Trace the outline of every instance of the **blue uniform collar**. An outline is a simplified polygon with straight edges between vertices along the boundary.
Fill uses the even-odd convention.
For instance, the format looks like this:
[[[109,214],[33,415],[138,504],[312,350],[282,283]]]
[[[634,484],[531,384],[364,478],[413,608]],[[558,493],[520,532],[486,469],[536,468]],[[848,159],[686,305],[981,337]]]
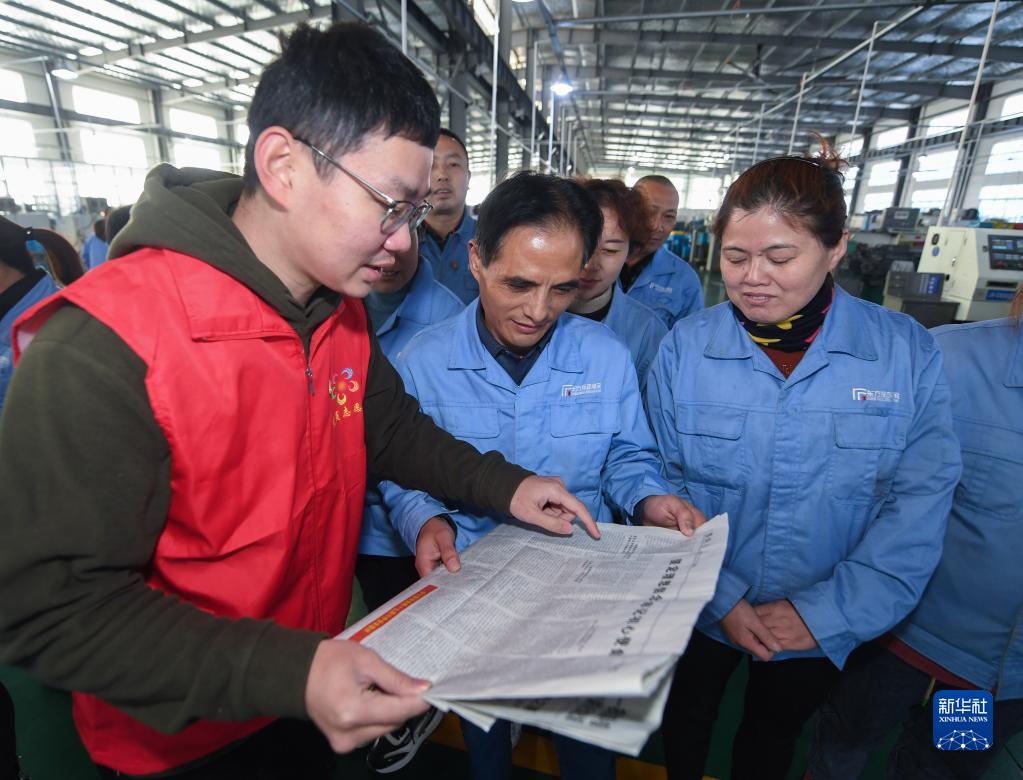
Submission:
[[[1012,326],[1015,332],[1016,340],[1016,349],[1007,371],[1006,378],[1004,383],[1006,387],[1023,387],[1023,322]]]
[[[489,354],[481,341],[477,330],[476,321],[479,299],[475,299],[459,314],[448,362],[448,369],[486,370],[488,381],[502,386],[512,382],[506,371]],[[541,353],[529,374],[522,382],[522,387],[549,380],[551,370],[573,373],[581,373],[583,367],[576,338],[565,320],[572,315],[563,314],[557,324],[550,342]]]
[[[429,293],[434,281],[434,275],[429,262],[425,258],[420,258],[417,270],[410,283],[405,297],[397,308],[377,331],[377,336],[381,336],[394,328],[400,318],[423,326],[430,324],[432,304]]]
[[[834,353],[843,353],[865,360],[878,360],[878,352],[871,333],[854,308],[859,304],[847,293],[836,285],[834,303],[826,318],[822,332],[807,354],[823,351]],[[753,357],[756,346],[730,310],[729,304],[725,302],[721,306],[724,312],[704,352],[708,358],[741,359]]]

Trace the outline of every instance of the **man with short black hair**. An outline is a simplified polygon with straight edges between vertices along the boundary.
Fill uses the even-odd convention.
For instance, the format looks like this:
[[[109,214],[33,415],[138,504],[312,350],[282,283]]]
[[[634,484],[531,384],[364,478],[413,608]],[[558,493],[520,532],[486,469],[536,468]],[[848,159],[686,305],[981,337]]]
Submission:
[[[496,186],[481,206],[477,237],[469,247],[470,267],[480,284],[480,297],[461,313],[416,335],[398,357],[396,367],[427,413],[452,434],[482,450],[499,452],[540,470],[556,464],[568,488],[581,497],[598,522],[611,522],[613,508],[646,524],[676,528],[688,534],[705,519],[691,506],[669,492],[642,404],[636,371],[629,350],[605,324],[564,313],[578,292],[581,270],[601,236],[602,218],[597,201],[575,181],[524,171]],[[417,570],[423,575],[442,563],[453,572],[460,568],[458,553],[505,520],[501,514],[464,502],[441,502],[422,493],[384,482],[381,487],[392,522],[415,554]],[[512,764],[508,722],[498,721],[488,734],[463,720],[463,728],[475,780],[507,777]],[[562,777],[595,780],[614,777],[614,757],[612,752],[555,735]]]
[[[652,232],[649,241],[629,258],[621,272],[620,281],[624,290],[632,297],[654,310],[669,330],[678,320],[703,309],[704,304],[702,286],[698,276],[691,266],[663,245],[676,224],[679,202],[679,193],[669,178],[659,175],[648,175],[639,179],[633,187],[647,199]]]
[[[450,289],[466,304],[475,299],[479,292],[478,284],[468,268],[468,243],[475,236],[476,222],[465,206],[471,176],[467,148],[460,137],[448,128],[441,128],[435,149],[431,173],[430,201],[433,207],[425,222],[426,232],[420,248],[421,256],[430,262],[436,279]]]
[[[444,498],[484,505],[555,532],[567,533],[576,514],[597,535],[588,511],[563,486],[453,439],[419,411],[373,336],[361,299],[410,244],[410,232],[426,215],[429,166],[439,127],[438,102],[421,73],[377,32],[363,25],[338,24],[320,31],[301,24],[263,74],[250,108],[245,177],[161,165],[154,169],[111,253],[116,258],[30,310],[14,325],[19,359],[0,428],[0,663],[20,665],[49,684],[74,691],[74,717],[83,742],[103,778],[156,775],[183,778],[317,778],[325,775],[334,755],[382,735],[428,707],[421,697],[428,683],[409,678],[357,643],[334,640],[348,613],[368,465],[372,471]]]

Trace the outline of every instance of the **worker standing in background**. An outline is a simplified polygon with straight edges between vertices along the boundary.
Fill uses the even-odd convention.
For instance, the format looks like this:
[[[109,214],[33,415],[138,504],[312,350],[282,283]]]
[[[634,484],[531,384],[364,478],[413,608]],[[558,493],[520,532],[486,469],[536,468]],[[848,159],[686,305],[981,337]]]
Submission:
[[[386,269],[365,300],[366,309],[384,355],[393,362],[399,351],[423,328],[452,316],[463,308],[462,301],[435,280],[429,263],[420,259],[418,254],[421,225],[418,231],[413,231],[411,245],[407,250],[396,253],[394,265]],[[356,564],[356,573],[367,610],[374,611],[418,579],[414,557],[390,522],[374,474],[368,476],[365,507]],[[409,763],[419,748],[441,722],[443,714],[432,706],[426,712],[411,719],[396,731],[378,738],[366,756],[367,765],[375,771],[386,773],[397,771]]]
[[[545,479],[454,439],[423,414],[378,346],[361,300],[410,244],[410,232],[428,213],[429,168],[439,129],[439,105],[423,75],[377,31],[362,24],[335,24],[322,30],[299,24],[261,76],[250,107],[244,176],[162,165],[154,169],[111,253],[117,257],[27,312],[15,325],[16,350],[23,350],[0,426],[0,663],[20,666],[48,684],[73,691],[73,713],[79,734],[102,778],[161,775],[179,778],[320,778],[340,753],[390,731],[428,708],[421,695],[429,684],[409,678],[357,643],[338,641],[349,607],[368,470],[447,499],[483,505],[554,532],[570,532],[574,516],[599,535],[587,509],[555,479]]]
[[[432,265],[435,278],[453,292],[465,305],[478,297],[479,287],[468,266],[468,244],[476,233],[476,221],[468,212],[466,201],[471,176],[467,149],[461,138],[449,129],[442,128],[435,148],[430,177],[430,199],[433,209],[427,216],[424,235],[420,249],[421,256]]]
[[[107,260],[109,248],[109,243],[106,236],[106,218],[104,217],[95,221],[92,226],[92,234],[87,237],[83,244],[81,255],[88,270],[94,269]]]
[[[841,164],[825,146],[819,157],[776,157],[748,168],[729,188],[714,227],[722,248],[722,278],[729,301],[681,321],[663,342],[648,378],[647,407],[672,487],[709,517],[729,513],[729,544],[714,597],[704,610],[676,670],[662,725],[669,776],[675,780],[701,779],[720,700],[731,674],[744,659],[751,659],[742,721],[731,752],[733,780],[780,780],[786,776],[800,731],[855,647],[890,630],[915,607],[940,557],[946,518],[961,468],[942,356],[931,335],[913,319],[852,297],[834,285],[831,272],[844,255],[848,236]]]
[[[678,216],[679,192],[668,178],[658,175],[640,177],[634,186],[647,200],[651,232],[649,240],[632,254],[621,271],[620,280],[623,289],[631,296],[655,311],[669,330],[679,320],[703,309],[703,292],[699,277],[689,264],[666,248],[664,244],[674,227]]]
[[[578,296],[568,309],[571,313],[606,324],[630,349],[642,392],[645,388],[647,373],[667,329],[654,311],[623,292],[617,280],[631,249],[645,245],[650,235],[649,221],[645,218],[646,204],[640,191],[628,188],[622,181],[611,179],[587,179],[579,182],[597,201],[603,217],[603,228],[599,242],[583,269]]]
[[[890,754],[887,778],[896,780],[981,778],[1006,740],[1023,729],[1023,521],[1023,330],[1020,325],[1023,287],[1015,297],[1010,318],[937,328],[932,333],[943,352],[952,395],[953,418],[964,465],[949,517],[942,558],[916,610],[891,633],[855,652],[827,701],[821,707],[807,768],[811,780],[855,780],[869,756],[902,723],[902,728]],[[980,708],[993,719],[993,746],[983,749],[937,749],[935,741],[955,728],[936,729],[930,693],[945,690],[990,691],[995,706]]]

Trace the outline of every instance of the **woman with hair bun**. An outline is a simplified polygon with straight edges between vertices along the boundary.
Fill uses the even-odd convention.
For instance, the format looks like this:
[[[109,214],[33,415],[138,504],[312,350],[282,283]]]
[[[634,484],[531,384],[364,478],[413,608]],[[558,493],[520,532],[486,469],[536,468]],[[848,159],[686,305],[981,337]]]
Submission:
[[[23,227],[0,216],[0,406],[1,410],[13,367],[12,360],[11,327],[18,316],[37,302],[57,291],[58,285],[67,285],[84,274],[81,261],[72,245],[57,233],[49,230]],[[30,240],[42,245],[46,253],[51,273],[35,266],[28,248]]]
[[[667,475],[677,492],[710,517],[727,511],[730,525],[728,547],[714,598],[704,610],[678,666],[662,724],[670,778],[701,778],[720,699],[730,675],[745,658],[750,660],[743,718],[732,751],[732,778],[785,778],[803,723],[816,708],[854,647],[891,629],[915,607],[940,557],[945,521],[961,467],[941,354],[929,332],[910,318],[850,296],[834,284],[831,273],[845,253],[848,238],[841,163],[824,144],[818,157],[777,157],[753,165],[730,186],[713,227],[721,246],[721,272],[728,301],[681,321],[663,342],[648,378],[648,408]]]

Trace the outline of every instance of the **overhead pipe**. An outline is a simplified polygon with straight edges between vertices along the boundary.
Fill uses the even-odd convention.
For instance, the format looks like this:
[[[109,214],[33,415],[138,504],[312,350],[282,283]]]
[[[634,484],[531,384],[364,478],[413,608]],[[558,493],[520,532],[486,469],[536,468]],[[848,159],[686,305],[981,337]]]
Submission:
[[[873,25],[873,33],[868,51],[860,84],[855,111],[851,126],[849,146],[851,151],[853,141],[855,137],[866,81],[868,77],[869,66],[871,61],[874,48],[874,42],[879,22],[875,21]]]
[[[950,214],[954,191],[958,175],[963,165],[963,152],[974,115],[983,72],[986,64],[988,51],[993,35],[1000,0],[994,0],[992,11],[983,48],[974,83],[973,90],[967,113],[967,119],[962,129],[956,151],[956,158],[941,214],[939,215],[938,226],[947,224]]]

